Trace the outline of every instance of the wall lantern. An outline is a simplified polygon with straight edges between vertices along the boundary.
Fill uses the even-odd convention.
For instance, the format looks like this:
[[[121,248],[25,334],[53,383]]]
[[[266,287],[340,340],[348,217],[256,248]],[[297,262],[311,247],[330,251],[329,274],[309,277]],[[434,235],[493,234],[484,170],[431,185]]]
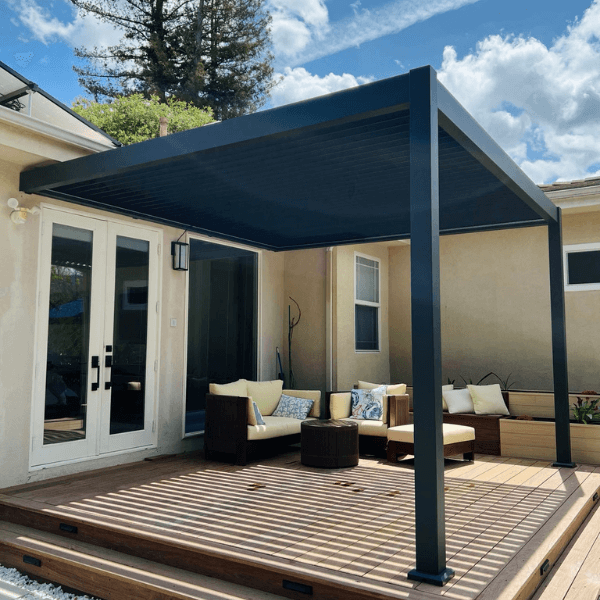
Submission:
[[[15,224],[20,225],[25,223],[27,219],[28,214],[37,215],[41,210],[37,207],[29,208],[19,207],[19,201],[15,198],[9,198],[7,202],[9,208],[13,210],[10,214],[11,221]]]
[[[190,245],[186,243],[177,241],[171,243],[171,253],[173,257],[173,269],[179,271],[187,271],[189,267],[189,249]]]

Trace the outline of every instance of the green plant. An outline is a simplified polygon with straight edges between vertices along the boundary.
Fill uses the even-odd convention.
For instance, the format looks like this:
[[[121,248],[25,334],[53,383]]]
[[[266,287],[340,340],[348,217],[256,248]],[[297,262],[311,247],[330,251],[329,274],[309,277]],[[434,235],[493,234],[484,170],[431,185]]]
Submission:
[[[516,382],[512,381],[512,383],[510,380],[512,373],[509,374],[506,378],[507,379],[503,379],[495,373],[491,372],[493,373],[490,374],[497,378],[500,383],[501,389],[506,391],[510,390],[511,387],[515,385]]]
[[[468,381],[462,376],[460,376],[466,387],[468,385],[479,385],[483,382],[489,377],[493,376],[499,381],[501,389],[507,391],[513,386],[515,385],[515,382],[510,380],[512,374],[513,373],[509,374],[507,378],[503,379],[500,376],[493,372],[489,372],[481,378],[474,384],[472,379],[469,377]]]
[[[573,414],[578,423],[586,424],[592,421],[597,420],[600,415],[598,409],[598,405],[600,402],[600,398],[590,399],[588,396],[597,395],[595,391],[589,390],[582,392],[582,396],[577,396],[577,402],[573,404]]]
[[[478,382],[474,384],[472,379],[470,377],[468,381],[461,375],[460,377],[463,381],[465,385],[465,386],[470,385],[479,385],[490,376],[494,373],[490,372],[477,381]]]

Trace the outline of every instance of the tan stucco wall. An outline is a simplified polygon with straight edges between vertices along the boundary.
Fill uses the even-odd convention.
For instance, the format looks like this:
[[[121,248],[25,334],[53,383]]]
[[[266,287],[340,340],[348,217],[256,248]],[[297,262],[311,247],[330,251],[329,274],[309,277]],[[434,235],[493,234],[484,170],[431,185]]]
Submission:
[[[333,388],[339,390],[350,389],[359,379],[374,382],[390,383],[389,342],[388,329],[388,247],[383,244],[367,244],[352,246],[341,246],[333,249],[334,273],[334,339],[333,343],[335,359],[334,364],[334,377]],[[355,252],[380,259],[380,301],[381,305],[380,332],[380,352],[359,352],[355,351],[354,324],[354,296]]]
[[[283,319],[285,302],[284,293],[284,254],[264,251],[261,258],[262,267],[261,272],[261,297],[259,341],[260,355],[259,380],[265,381],[277,379],[277,374],[275,358],[277,347],[282,348],[283,342],[283,334],[281,324]]]
[[[441,237],[440,243],[441,265],[441,304],[443,380],[450,378],[461,382],[460,376],[476,380],[492,370],[503,378],[511,374],[517,389],[547,390],[552,388],[551,328],[547,239],[546,227],[531,228]],[[599,365],[600,347],[600,291],[566,292],[567,335],[570,389],[579,390],[600,387]],[[390,352],[391,379],[412,382],[410,309],[410,247],[395,247],[390,249]],[[570,244],[600,241],[600,214],[563,215],[563,243]]]
[[[290,297],[297,301],[302,312],[300,323],[294,329],[292,341],[292,357],[295,380],[297,389],[314,389],[326,392],[326,375],[325,371],[326,351],[326,285],[327,249],[315,249],[290,252],[285,252],[285,284],[283,326],[282,358],[287,382],[288,374],[288,305],[290,305],[292,317],[297,318],[297,309]]]
[[[0,272],[0,488],[76,472],[140,460],[147,456],[191,451],[202,447],[202,438],[182,438],[184,405],[186,329],[185,309],[186,291],[186,274],[171,269],[170,242],[181,236],[182,230],[157,225],[67,203],[18,192],[20,170],[30,165],[60,158],[72,158],[73,149],[56,148],[45,143],[36,146],[23,139],[22,147],[3,152],[0,162],[0,254],[2,261]],[[36,301],[38,285],[38,256],[40,236],[40,216],[30,216],[24,225],[12,224],[6,200],[15,196],[23,206],[30,207],[43,203],[47,206],[74,210],[85,216],[114,219],[124,223],[151,227],[162,234],[159,359],[156,426],[156,447],[140,451],[109,455],[63,465],[29,470],[35,347]],[[284,255],[264,252],[261,258],[260,288],[259,375],[261,379],[272,379],[276,377],[274,357],[276,346],[282,346],[283,297],[284,289]],[[170,325],[172,318],[178,320],[175,328]],[[38,150],[51,156],[34,155]],[[11,137],[10,142],[16,144],[20,139]],[[81,150],[79,155],[88,154],[88,150]]]

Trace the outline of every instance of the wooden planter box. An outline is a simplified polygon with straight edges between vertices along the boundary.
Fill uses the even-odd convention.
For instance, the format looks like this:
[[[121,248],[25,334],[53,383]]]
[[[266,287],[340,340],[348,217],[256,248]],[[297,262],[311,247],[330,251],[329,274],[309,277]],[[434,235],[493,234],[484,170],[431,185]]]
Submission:
[[[500,419],[501,454],[504,456],[554,461],[556,457],[555,444],[555,425],[553,421],[531,421],[511,419]],[[570,427],[572,458],[573,462],[600,465],[600,425],[590,424],[571,423]]]

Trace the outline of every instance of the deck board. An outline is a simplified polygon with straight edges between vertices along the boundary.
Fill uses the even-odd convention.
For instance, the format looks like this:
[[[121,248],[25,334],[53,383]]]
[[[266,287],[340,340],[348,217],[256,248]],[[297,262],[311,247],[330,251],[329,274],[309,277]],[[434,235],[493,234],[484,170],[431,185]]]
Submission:
[[[553,541],[561,541],[584,509],[591,510],[591,496],[600,486],[600,471],[584,465],[574,469],[554,469],[546,461],[477,455],[474,463],[449,463],[445,470],[447,563],[457,576],[443,588],[408,581],[405,574],[414,567],[414,470],[409,462],[392,464],[382,460],[361,458],[358,467],[346,469],[319,469],[302,466],[297,453],[287,453],[263,462],[241,467],[206,461],[190,456],[101,471],[0,491],[0,519],[4,506],[32,511],[40,520],[46,515],[109,531],[124,533],[198,553],[214,551],[216,565],[218,556],[267,569],[328,580],[345,589],[356,589],[375,597],[384,591],[387,597],[431,599],[441,596],[463,599],[517,598],[531,573],[536,571],[541,548],[551,552]],[[508,585],[514,593],[494,596]],[[521,572],[525,564],[527,577]]]

